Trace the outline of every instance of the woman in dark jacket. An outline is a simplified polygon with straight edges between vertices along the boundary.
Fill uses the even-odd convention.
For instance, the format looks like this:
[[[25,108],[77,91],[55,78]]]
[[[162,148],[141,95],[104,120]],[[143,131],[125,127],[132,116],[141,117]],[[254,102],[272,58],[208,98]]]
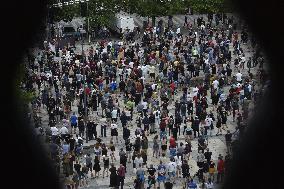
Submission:
[[[91,102],[93,111],[97,111],[97,104],[98,104],[97,100],[97,96],[98,95],[94,94],[92,96],[92,101]]]
[[[155,116],[152,112],[149,117],[150,125],[150,134],[156,133],[155,132]]]
[[[221,120],[222,122],[221,117],[218,113],[217,117],[217,121],[216,126],[217,130],[218,128],[216,136],[220,135],[219,134],[220,132],[222,136],[222,129],[221,128],[222,124]]]
[[[100,164],[100,162],[98,156],[95,156],[93,169],[95,172],[95,178],[98,177],[99,177],[99,173],[101,169]]]
[[[186,187],[187,183],[186,182],[190,175],[189,170],[189,166],[187,162],[187,160],[184,160],[181,167],[182,171],[182,175],[183,175],[185,187],[186,189],[187,185]]]
[[[111,163],[111,168],[109,169],[110,173],[110,183],[109,187],[117,187],[118,185],[118,181],[117,183],[118,178],[116,166],[115,168],[113,163],[112,165]]]

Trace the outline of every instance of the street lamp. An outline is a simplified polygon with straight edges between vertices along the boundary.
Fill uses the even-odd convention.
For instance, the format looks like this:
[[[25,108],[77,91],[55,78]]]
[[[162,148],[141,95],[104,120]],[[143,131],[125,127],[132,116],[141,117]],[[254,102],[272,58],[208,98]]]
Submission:
[[[86,87],[86,83],[85,79],[86,75],[85,71],[86,67],[84,64],[84,57],[83,60],[83,67],[84,65],[83,70],[83,82],[84,98],[84,109],[85,113],[84,111],[85,115],[84,118],[86,133],[86,143],[88,143],[88,131],[87,124],[88,120],[87,109],[87,100]]]
[[[89,25],[89,10],[88,3],[89,5],[89,0],[86,0],[87,6],[87,32],[89,45],[91,41],[90,42],[90,38]]]
[[[86,143],[88,143],[88,132],[87,123],[88,119],[87,110],[87,102],[86,87],[86,80],[85,82],[86,75],[85,71],[86,67],[84,64],[85,60],[85,55],[83,47],[84,44],[83,37],[82,35],[82,44],[81,42],[82,48],[81,54],[82,56],[83,72],[83,84],[84,100],[84,118],[86,133]]]

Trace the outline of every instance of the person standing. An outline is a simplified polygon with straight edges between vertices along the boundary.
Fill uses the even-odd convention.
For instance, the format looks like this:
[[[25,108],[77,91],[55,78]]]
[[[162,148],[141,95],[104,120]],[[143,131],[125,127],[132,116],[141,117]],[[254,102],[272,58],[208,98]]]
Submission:
[[[126,154],[128,161],[129,164],[131,162],[131,158],[132,144],[130,141],[129,137],[125,142],[126,150]]]
[[[101,169],[100,164],[100,162],[98,156],[95,156],[93,170],[94,168],[95,174],[95,178],[99,177],[99,173]]]
[[[72,116],[70,117],[71,131],[71,135],[74,131],[75,134],[76,131],[78,118],[75,113],[75,111]]]
[[[197,115],[193,121],[192,126],[192,127],[194,134],[194,138],[196,138],[196,134],[197,132],[199,138],[200,133],[199,135],[199,130],[200,120],[199,120]]]
[[[56,126],[52,126],[51,128],[50,126],[51,133],[51,137],[53,138],[51,138],[53,142],[55,142],[58,136],[59,132],[58,128]]]
[[[202,154],[202,150],[199,150],[197,157],[197,166],[200,168],[204,167],[203,166],[204,161],[205,157],[203,153]]]
[[[116,168],[113,163],[112,165],[111,163],[111,168],[109,169],[110,173],[110,183],[109,187],[117,187],[118,185],[118,177]]]
[[[123,149],[122,147],[119,153],[120,160],[120,164],[121,164],[125,167],[125,171],[126,173],[126,168],[127,158],[126,153]]]
[[[222,158],[221,154],[219,154],[217,168],[217,183],[219,183],[223,181],[224,175],[224,165],[223,156]]]
[[[60,128],[59,132],[61,136],[62,141],[63,140],[66,140],[69,134],[69,132],[66,126],[64,125]]]
[[[81,118],[78,122],[79,136],[83,138],[84,136],[85,126],[83,118],[82,120]]]
[[[206,159],[208,164],[210,164],[211,156],[212,156],[212,152],[209,151],[209,148],[206,149],[208,150],[204,153],[205,159]]]
[[[158,139],[158,135],[156,135],[153,140],[153,158],[155,155],[157,159],[158,154],[160,157],[160,149]]]
[[[188,164],[187,160],[184,160],[181,167],[183,178],[185,187],[186,189],[186,182],[190,175],[189,170],[190,169]]]
[[[112,142],[113,140],[114,135],[116,137],[116,141],[118,144],[118,137],[117,124],[113,123],[111,125],[111,130]]]
[[[156,170],[153,166],[153,163],[152,165],[151,163],[150,168],[148,168],[148,175],[149,173],[148,182],[148,186],[149,184],[148,188],[149,188],[153,187],[151,186],[154,185],[154,189],[156,189],[156,178],[155,176]]]
[[[157,180],[158,182],[158,186],[160,189],[160,184],[161,182],[165,183],[166,178],[165,174],[166,176],[166,167],[161,160],[157,170],[158,172],[158,176]]]
[[[106,131],[107,127],[106,123],[103,123],[101,126],[101,137],[106,137]]]
[[[215,164],[211,159],[209,166],[209,177],[212,181],[213,183],[214,179],[214,176],[216,171]]]
[[[227,150],[228,153],[231,153],[231,149],[232,135],[230,132],[230,130],[227,130],[227,134],[225,134],[225,138]]]
[[[172,178],[175,179],[176,178],[176,174],[177,166],[176,161],[175,163],[173,157],[170,162],[169,162],[167,167],[169,178],[172,179]]]
[[[86,166],[88,169],[88,171],[91,171],[91,178],[93,178],[92,168],[93,169],[92,163],[92,159],[90,155],[91,154],[87,154],[85,157]]]
[[[219,132],[221,136],[222,134],[222,130],[221,125],[222,127],[222,122],[220,114],[218,112],[217,117],[217,123],[216,124],[217,132],[216,136],[220,135],[219,134]]]
[[[120,166],[117,171],[118,173],[118,181],[119,183],[117,184],[121,186],[121,189],[123,189],[125,176],[126,170],[126,169],[121,163]]]

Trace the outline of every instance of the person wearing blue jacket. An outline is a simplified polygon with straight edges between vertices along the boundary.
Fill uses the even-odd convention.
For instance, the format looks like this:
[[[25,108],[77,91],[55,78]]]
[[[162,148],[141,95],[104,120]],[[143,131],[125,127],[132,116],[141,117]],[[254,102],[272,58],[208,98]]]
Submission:
[[[197,184],[192,180],[194,179],[190,179],[190,181],[188,183],[188,188],[186,189],[197,189]]]

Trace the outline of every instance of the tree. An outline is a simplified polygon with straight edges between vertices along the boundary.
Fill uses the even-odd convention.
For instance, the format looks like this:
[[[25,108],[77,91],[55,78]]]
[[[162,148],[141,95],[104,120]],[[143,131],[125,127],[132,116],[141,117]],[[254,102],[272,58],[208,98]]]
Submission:
[[[22,83],[25,83],[27,78],[26,77],[27,69],[24,64],[20,64],[17,69],[17,76],[14,81],[14,86],[15,96],[18,101],[24,104],[27,104],[31,102],[35,97],[36,96],[34,91],[27,91],[27,90],[22,88]]]
[[[90,22],[90,26],[93,27],[98,27],[105,26],[107,27],[111,25],[112,21],[115,17],[115,15],[119,10],[120,6],[118,4],[116,0],[90,0],[88,6],[88,14],[87,12]]]
[[[187,0],[186,2],[188,7],[192,8],[194,12],[203,13],[218,13],[231,12],[231,4],[230,6],[231,0]]]
[[[69,5],[60,7],[52,7],[50,10],[50,17],[51,15],[53,17],[53,21],[57,22],[62,20],[66,22],[70,21],[75,17],[81,16],[80,15],[80,4],[71,4],[73,5]]]
[[[185,12],[185,1],[177,0],[122,0],[122,10],[129,13],[135,13],[139,15],[140,16],[145,17],[152,18],[152,22],[154,25],[155,21],[155,18],[161,16],[166,16],[183,13]]]

